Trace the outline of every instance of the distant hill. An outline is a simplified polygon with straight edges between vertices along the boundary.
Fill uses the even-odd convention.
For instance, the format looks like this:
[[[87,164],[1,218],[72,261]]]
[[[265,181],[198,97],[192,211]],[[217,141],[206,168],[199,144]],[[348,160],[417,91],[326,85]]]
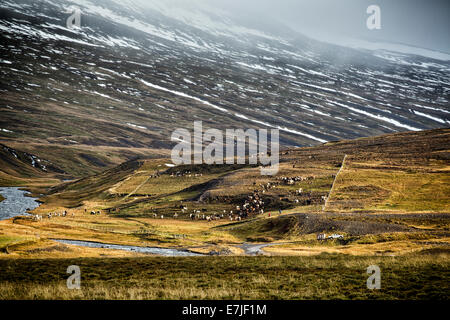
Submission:
[[[163,0],[146,1],[144,7],[133,1],[93,0],[18,0],[0,3],[0,74],[0,114],[0,142],[49,160],[66,172],[77,178],[96,173],[138,156],[167,155],[174,143],[169,140],[174,128],[191,128],[195,120],[203,120],[205,128],[280,128],[280,142],[283,147],[319,145],[323,142],[379,135],[405,131],[450,127],[450,62],[409,54],[402,54],[385,50],[358,50],[320,42],[280,26],[285,32],[272,33],[257,25],[249,27],[227,15],[226,11],[217,12],[206,6],[197,11],[184,5],[175,10]],[[66,24],[70,4],[81,8],[82,29],[68,29]]]
[[[16,186],[25,185],[30,181],[37,179],[53,179],[57,177],[62,178],[64,177],[64,172],[48,160],[42,159],[35,155],[20,151],[1,144],[0,145],[0,186]]]
[[[98,174],[52,188],[45,201],[54,205],[65,205],[76,206],[85,205],[111,209],[124,215],[148,215],[158,212],[173,215],[181,200],[195,208],[207,208],[212,211],[225,209],[232,210],[258,189],[268,211],[280,208],[289,212],[352,212],[450,212],[449,202],[450,186],[450,129],[437,129],[426,131],[401,133],[361,139],[332,142],[315,147],[290,149],[281,152],[280,172],[274,177],[261,176],[258,167],[225,165],[210,167],[202,165],[170,167],[164,166],[170,159],[131,161]],[[282,183],[281,177],[307,177],[292,184]],[[342,171],[336,176],[345,155],[347,155]],[[261,193],[266,183],[271,183],[273,187]],[[324,197],[329,197],[328,203],[324,209]]]

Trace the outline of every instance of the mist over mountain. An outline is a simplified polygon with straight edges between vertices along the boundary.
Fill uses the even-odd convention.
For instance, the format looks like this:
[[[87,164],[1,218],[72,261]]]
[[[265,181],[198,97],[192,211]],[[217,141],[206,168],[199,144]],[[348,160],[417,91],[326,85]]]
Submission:
[[[169,140],[175,127],[192,129],[194,121],[202,120],[205,128],[279,128],[282,146],[310,146],[333,140],[354,138],[395,132],[450,127],[450,62],[441,56],[437,59],[390,48],[358,49],[317,41],[303,34],[287,21],[263,19],[238,10],[232,5],[213,5],[204,1],[168,1],[64,0],[46,1],[8,0],[0,3],[0,73],[0,141],[39,154],[71,149],[67,157],[90,162],[99,167],[121,160],[152,153],[165,153],[175,144]],[[67,28],[66,22],[76,6],[81,12],[81,28]]]

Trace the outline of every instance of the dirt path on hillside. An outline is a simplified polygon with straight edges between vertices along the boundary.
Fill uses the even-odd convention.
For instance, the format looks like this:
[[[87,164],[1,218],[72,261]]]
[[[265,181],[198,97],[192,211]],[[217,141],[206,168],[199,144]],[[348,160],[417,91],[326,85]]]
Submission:
[[[347,154],[346,154],[343,159],[341,166],[337,173],[333,182],[331,188],[323,206],[322,211],[325,211],[327,205],[330,198],[336,182],[339,175],[343,169],[345,165],[346,157],[347,159]]]

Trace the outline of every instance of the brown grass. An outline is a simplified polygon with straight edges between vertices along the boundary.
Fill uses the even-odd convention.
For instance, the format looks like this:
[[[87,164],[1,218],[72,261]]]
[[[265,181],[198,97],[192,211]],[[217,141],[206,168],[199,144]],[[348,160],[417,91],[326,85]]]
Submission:
[[[449,299],[450,263],[448,253],[424,253],[399,258],[387,257],[352,257],[344,255],[324,255],[312,257],[249,257],[155,258],[99,259],[60,259],[0,261],[0,267],[5,271],[0,274],[0,299]],[[81,267],[81,290],[68,290],[66,286],[66,267],[74,264]],[[381,270],[381,290],[368,290],[366,286],[367,275],[366,270],[369,265],[378,265]]]

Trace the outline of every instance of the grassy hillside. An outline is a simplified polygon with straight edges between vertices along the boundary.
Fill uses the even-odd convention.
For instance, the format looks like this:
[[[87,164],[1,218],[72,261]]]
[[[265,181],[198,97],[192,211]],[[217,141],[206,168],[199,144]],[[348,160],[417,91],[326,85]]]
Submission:
[[[88,200],[94,198],[100,199],[107,196],[107,190],[113,185],[123,180],[131,174],[142,165],[142,161],[130,161],[96,175],[55,186],[48,191],[48,196],[43,198],[42,200],[49,204],[57,203],[58,206],[73,207],[81,206],[83,200]]]
[[[65,173],[51,162],[45,159],[42,159],[33,154],[28,153],[0,144],[0,186],[25,186],[33,190],[42,190],[38,193],[44,192],[45,187],[56,184],[65,177]]]
[[[52,163],[67,174],[69,178],[74,179],[80,178],[95,174],[114,167],[124,162],[130,161],[137,158],[155,158],[166,157],[170,152],[166,149],[161,149],[142,146],[137,147],[133,146],[105,146],[99,145],[94,142],[85,144],[81,143],[72,143],[66,138],[62,138],[55,141],[51,140],[33,139],[28,140],[16,139],[4,141],[5,144],[15,149],[21,150],[47,160]]]
[[[351,163],[344,169],[336,182],[336,187],[332,195],[327,209],[338,212],[344,210],[371,211],[423,212],[450,212],[450,168],[443,162],[425,166],[399,166],[386,168],[386,163],[369,163]]]
[[[378,137],[328,143],[319,147],[282,150],[280,170],[276,176],[261,176],[259,167],[226,165],[218,166],[195,165],[170,168],[165,165],[172,162],[168,159],[143,160],[132,166],[123,165],[88,178],[53,189],[47,200],[47,204],[77,206],[88,200],[97,208],[109,209],[123,216],[151,216],[155,213],[169,215],[176,213],[185,218],[189,215],[177,209],[182,200],[189,209],[203,211],[210,214],[233,210],[253,194],[258,193],[263,200],[265,212],[283,210],[287,212],[369,212],[391,213],[426,212],[450,212],[450,165],[450,129],[395,134]],[[290,185],[283,178],[302,177]],[[336,176],[347,154],[343,169]],[[325,200],[329,196],[326,207]]]
[[[170,159],[130,161],[96,175],[52,187],[43,199],[45,203],[34,212],[41,214],[69,209],[75,216],[71,219],[58,217],[40,222],[16,219],[14,224],[4,223],[3,230],[8,239],[21,238],[35,228],[39,229],[42,240],[54,237],[113,243],[141,245],[180,246],[203,252],[214,250],[230,250],[235,253],[244,253],[235,246],[245,241],[259,243],[277,242],[277,246],[263,248],[264,252],[272,254],[306,255],[330,252],[353,254],[404,254],[435,246],[446,248],[450,244],[448,173],[449,129],[394,135],[325,144],[319,147],[288,150],[282,151],[280,169],[276,176],[261,176],[258,167],[225,165],[217,166],[202,165],[169,167]],[[241,221],[236,221],[236,206],[241,206],[256,194],[263,200],[264,213],[252,212]],[[338,234],[343,238],[319,242],[316,238],[317,233]],[[202,216],[218,216],[223,219],[207,222]],[[32,246],[52,247],[48,242],[38,242]],[[303,177],[291,183],[284,183],[286,178]],[[101,216],[88,215],[91,210],[102,212]],[[200,212],[194,222],[190,216],[194,211]],[[326,207],[325,199],[330,194]],[[20,249],[18,255],[25,254]]]

